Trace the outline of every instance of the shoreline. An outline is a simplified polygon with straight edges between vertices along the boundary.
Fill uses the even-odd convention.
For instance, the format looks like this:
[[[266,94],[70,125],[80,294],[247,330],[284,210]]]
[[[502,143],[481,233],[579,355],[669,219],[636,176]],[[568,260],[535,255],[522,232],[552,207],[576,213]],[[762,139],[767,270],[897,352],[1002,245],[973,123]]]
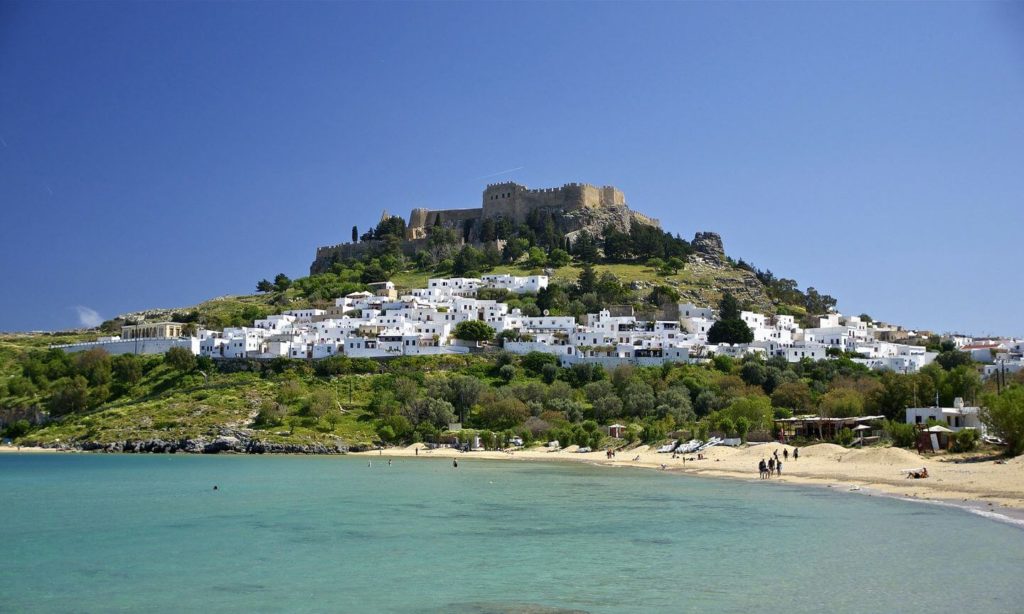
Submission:
[[[824,443],[800,447],[800,459],[783,462],[783,474],[765,481],[777,484],[835,489],[839,491],[954,507],[990,519],[1007,522],[1024,528],[1024,456],[998,463],[994,460],[970,461],[965,457],[922,457],[913,452],[896,448],[849,449]],[[373,458],[488,460],[492,461],[578,463],[599,467],[630,467],[705,478],[744,481],[757,480],[757,462],[777,451],[782,459],[784,450],[792,452],[794,448],[775,443],[736,448],[716,447],[707,450],[705,460],[695,460],[695,453],[674,459],[668,454],[660,454],[645,446],[622,451],[617,458],[608,459],[603,451],[578,454],[575,445],[555,452],[539,448],[521,449],[510,452],[492,451],[461,452],[451,448],[426,449],[421,443],[401,448],[352,452],[344,455]],[[0,454],[47,454],[90,453],[81,450],[29,447],[0,446]],[[906,479],[901,469],[927,466],[932,477],[925,479]]]
[[[800,459],[783,462],[783,475],[765,481],[779,484],[828,488],[872,496],[882,496],[904,500],[955,506],[980,515],[1002,515],[1015,524],[1024,525],[1024,456],[998,464],[993,460],[967,462],[962,459],[923,458],[910,451],[894,448],[847,449],[831,444],[816,444],[800,448]],[[401,458],[473,459],[530,462],[573,462],[605,467],[633,467],[692,476],[740,481],[757,480],[757,464],[760,458],[767,458],[777,450],[781,458],[785,448],[792,453],[793,447],[770,443],[738,448],[715,447],[708,450],[704,460],[690,460],[695,454],[673,459],[670,454],[659,454],[644,446],[620,453],[618,458],[607,459],[604,452],[578,453],[572,447],[556,452],[532,449],[509,452],[489,451],[464,453],[448,448],[429,450],[421,447],[417,457],[414,446],[350,453],[354,456]],[[901,469],[928,466],[930,477],[923,479],[906,479]]]

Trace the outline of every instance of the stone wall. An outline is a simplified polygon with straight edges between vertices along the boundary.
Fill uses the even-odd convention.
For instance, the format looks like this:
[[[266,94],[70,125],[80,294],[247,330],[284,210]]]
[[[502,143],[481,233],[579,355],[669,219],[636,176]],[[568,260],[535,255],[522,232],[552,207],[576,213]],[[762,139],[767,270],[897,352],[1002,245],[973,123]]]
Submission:
[[[628,209],[623,192],[612,186],[599,187],[589,184],[569,183],[557,188],[530,189],[513,181],[488,185],[483,192],[481,208],[432,210],[424,208],[413,208],[406,229],[406,240],[402,244],[403,253],[410,257],[425,247],[430,228],[439,222],[441,226],[455,230],[460,242],[468,236],[468,243],[478,243],[482,220],[504,218],[516,224],[525,224],[531,211],[541,209],[553,212],[558,230],[572,241],[578,233],[585,230],[597,237],[609,225],[627,233],[632,223],[641,223],[660,227],[659,221]],[[319,247],[309,273],[315,274],[327,271],[333,262],[363,258],[381,246],[381,242],[373,240]]]
[[[466,223],[478,224],[482,217],[483,212],[482,208],[463,209],[431,210],[422,208],[412,209],[406,231],[406,239],[426,239],[429,229],[438,223],[444,227],[455,229],[461,237]]]
[[[345,243],[334,245],[317,247],[316,257],[310,267],[310,274],[314,275],[328,271],[333,263],[354,259],[361,259],[384,247],[383,241],[369,240],[356,243]],[[408,257],[414,256],[417,251],[426,248],[426,239],[405,240],[401,244],[402,253]]]
[[[512,220],[516,223],[524,223],[531,211],[538,209],[551,209],[567,212],[590,208],[605,208],[625,205],[625,197],[621,191],[611,186],[598,187],[588,184],[569,183],[557,188],[529,189],[517,183],[508,182],[488,185],[482,196],[483,218],[497,218],[502,217]]]

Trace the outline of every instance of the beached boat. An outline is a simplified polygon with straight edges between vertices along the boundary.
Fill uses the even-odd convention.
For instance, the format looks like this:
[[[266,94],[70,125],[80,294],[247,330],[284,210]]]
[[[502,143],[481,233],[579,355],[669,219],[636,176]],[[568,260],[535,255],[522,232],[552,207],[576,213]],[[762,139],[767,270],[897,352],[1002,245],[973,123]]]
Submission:
[[[662,446],[657,449],[657,453],[669,453],[674,451],[678,443],[678,440],[674,440],[670,443]]]

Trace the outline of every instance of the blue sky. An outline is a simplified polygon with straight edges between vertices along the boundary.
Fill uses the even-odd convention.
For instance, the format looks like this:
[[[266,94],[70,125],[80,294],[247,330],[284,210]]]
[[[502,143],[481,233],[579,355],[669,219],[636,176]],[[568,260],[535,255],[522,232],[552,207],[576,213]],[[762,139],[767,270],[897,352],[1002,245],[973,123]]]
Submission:
[[[631,206],[661,219],[664,227],[687,238],[700,229],[720,232],[729,254],[838,297],[841,310],[929,329],[1024,335],[1021,241],[1024,218],[1024,11],[1010,3],[831,3],[523,4],[169,3],[7,3],[0,4],[0,314],[0,330],[60,329],[146,307],[177,307],[228,293],[249,293],[261,277],[305,275],[317,245],[347,241],[352,226],[370,227],[383,209],[406,216],[411,207],[473,207],[485,183],[508,179],[543,188],[574,181],[619,185]]]

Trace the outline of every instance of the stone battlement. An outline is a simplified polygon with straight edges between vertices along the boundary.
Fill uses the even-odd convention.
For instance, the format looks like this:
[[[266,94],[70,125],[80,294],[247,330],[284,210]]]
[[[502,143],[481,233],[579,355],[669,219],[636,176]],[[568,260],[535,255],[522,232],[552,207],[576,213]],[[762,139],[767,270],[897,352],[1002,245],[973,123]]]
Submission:
[[[597,186],[587,183],[566,183],[560,187],[546,188],[530,188],[514,182],[489,183],[481,194],[481,207],[460,209],[441,209],[413,208],[408,220],[403,251],[410,254],[415,251],[414,242],[425,243],[431,228],[438,226],[455,230],[462,241],[477,244],[485,220],[506,220],[517,226],[527,223],[534,211],[542,211],[558,218],[559,231],[568,236],[583,229],[603,216],[606,223],[615,218],[621,227],[628,229],[631,220],[659,227],[659,221],[630,210],[626,204],[624,193],[614,186]],[[356,257],[373,250],[372,242],[338,244],[319,248],[311,271],[317,272],[328,269],[331,261]],[[595,225],[591,232],[604,227]]]

